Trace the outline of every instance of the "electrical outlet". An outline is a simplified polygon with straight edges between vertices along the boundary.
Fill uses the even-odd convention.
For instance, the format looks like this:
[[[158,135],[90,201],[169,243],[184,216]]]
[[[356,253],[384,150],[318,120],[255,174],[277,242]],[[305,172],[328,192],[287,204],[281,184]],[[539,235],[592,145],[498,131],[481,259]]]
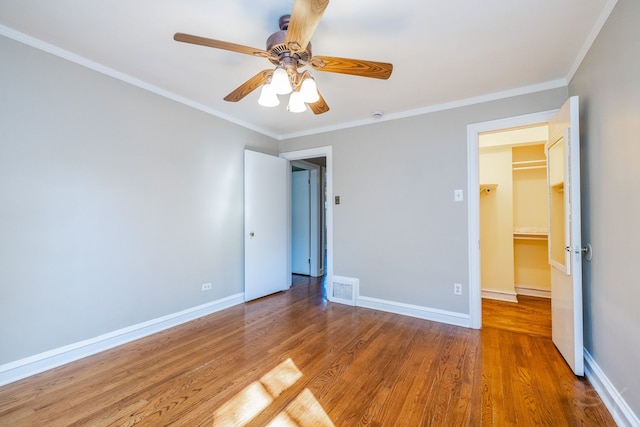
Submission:
[[[454,294],[457,295],[462,295],[462,285],[458,283],[454,283]]]
[[[206,284],[202,284],[201,288],[203,292],[204,291],[211,290],[212,288],[212,284],[210,283],[205,283]]]
[[[464,199],[463,194],[463,190],[461,189],[456,189],[458,190],[454,190],[454,201],[459,202],[463,201]]]

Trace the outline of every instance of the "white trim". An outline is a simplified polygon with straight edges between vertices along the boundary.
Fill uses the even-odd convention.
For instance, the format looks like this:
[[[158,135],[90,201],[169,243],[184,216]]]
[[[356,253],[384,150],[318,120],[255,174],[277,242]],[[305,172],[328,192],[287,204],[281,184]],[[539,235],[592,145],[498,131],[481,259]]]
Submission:
[[[367,125],[377,122],[405,118],[502,99],[564,87],[568,85],[568,79],[559,79],[536,84],[440,104],[433,105],[386,115],[379,119],[370,118],[324,127],[314,128],[299,132],[287,134],[277,134],[248,122],[239,119],[141,80],[48,43],[0,24],[0,34],[9,38],[77,64],[164,97],[212,115],[277,140],[284,140],[304,136]]]
[[[490,289],[482,289],[481,294],[482,298],[503,301],[507,302],[518,303],[517,294],[514,292],[503,291]]]
[[[386,114],[381,118],[370,118],[318,128],[309,129],[304,131],[279,135],[278,139],[283,140],[323,133],[366,125],[381,122],[406,118],[421,115],[458,108],[517,96],[524,95],[565,87],[569,84],[566,79],[560,79],[542,83],[474,97],[413,109],[391,114]]]
[[[566,79],[567,82],[571,82],[580,65],[586,56],[592,45],[595,41],[602,28],[608,19],[618,1],[619,0],[609,0],[605,5],[583,44],[570,69]]]
[[[550,289],[546,289],[530,286],[532,285],[515,285],[515,290],[517,295],[521,295],[528,296],[551,299],[551,293]]]
[[[423,319],[431,321],[469,328],[469,315],[466,314],[403,303],[362,296],[358,296],[356,300],[356,306],[388,312]]]
[[[270,137],[277,140],[279,136],[265,129],[248,122],[240,120],[234,117],[151,84],[129,75],[83,57],[33,37],[0,24],[0,34],[14,40],[51,54],[100,73],[148,91],[155,94],[204,112],[230,122]]]
[[[0,365],[0,386],[8,384],[80,359],[153,334],[242,303],[244,302],[244,294],[240,293],[211,302],[114,331],[89,339],[74,343],[15,361]]]
[[[467,130],[467,162],[468,184],[467,188],[468,208],[468,252],[469,274],[469,305],[470,327],[476,329],[480,329],[482,325],[481,303],[480,258],[480,193],[474,189],[479,187],[479,134],[482,129],[481,123],[476,125],[468,125]]]
[[[546,122],[554,115],[557,110],[551,110],[542,112],[472,124],[467,125],[468,192],[468,246],[469,268],[469,298],[470,328],[480,329],[482,324],[480,270],[480,253],[479,192],[471,190],[479,188],[479,154],[478,137],[480,133],[484,132],[537,124]]]
[[[326,274],[325,283],[332,283],[333,269],[333,171],[332,146],[321,147],[280,153],[280,157],[290,161],[297,160],[301,160],[318,157],[326,157],[326,199],[327,207],[326,211],[327,251]],[[291,241],[288,242],[289,260],[291,257]],[[290,184],[288,190],[290,194]]]
[[[584,350],[585,370],[585,374],[609,411],[618,426],[631,427],[640,427],[640,419],[629,406],[623,397],[623,395],[626,390],[618,391],[599,366],[587,350]]]

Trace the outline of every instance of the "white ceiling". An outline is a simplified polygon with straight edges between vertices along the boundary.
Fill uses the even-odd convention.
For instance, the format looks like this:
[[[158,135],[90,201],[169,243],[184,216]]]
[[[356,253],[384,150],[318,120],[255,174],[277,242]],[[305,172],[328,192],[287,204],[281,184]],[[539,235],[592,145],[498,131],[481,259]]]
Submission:
[[[275,109],[257,105],[258,89],[236,104],[223,101],[223,97],[261,70],[273,67],[266,59],[199,46],[175,42],[172,34],[183,32],[264,49],[267,36],[278,30],[278,17],[291,11],[293,0],[113,0],[106,2],[94,0],[0,0],[0,33],[165,95],[279,139],[373,122],[372,113],[378,110],[385,112],[384,120],[465,104],[566,85],[617,0],[332,0],[312,38],[314,54],[394,63],[393,75],[387,81],[314,71],[318,86],[331,109],[328,113],[316,116],[309,110],[301,114],[287,113],[284,99]]]

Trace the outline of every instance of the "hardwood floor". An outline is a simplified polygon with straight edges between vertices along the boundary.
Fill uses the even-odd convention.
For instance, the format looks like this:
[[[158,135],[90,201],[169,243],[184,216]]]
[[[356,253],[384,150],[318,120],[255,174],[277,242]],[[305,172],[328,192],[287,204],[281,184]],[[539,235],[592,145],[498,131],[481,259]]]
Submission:
[[[484,328],[491,327],[517,332],[532,334],[551,338],[551,303],[550,299],[518,295],[518,303],[514,303],[488,299],[482,299],[482,323]]]
[[[241,305],[0,388],[0,426],[209,425],[366,426],[510,426],[615,426],[605,407],[587,380],[574,377],[546,335],[508,331],[490,325],[478,331],[373,310],[326,303],[320,294],[321,284],[315,279],[297,277],[291,290]]]

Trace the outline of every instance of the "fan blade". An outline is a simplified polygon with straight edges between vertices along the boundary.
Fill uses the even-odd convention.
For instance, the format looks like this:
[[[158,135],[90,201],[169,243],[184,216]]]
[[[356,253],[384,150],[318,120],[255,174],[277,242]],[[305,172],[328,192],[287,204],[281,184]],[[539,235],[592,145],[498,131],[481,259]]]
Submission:
[[[259,49],[241,45],[198,36],[181,33],[176,33],[174,36],[174,40],[181,42],[210,47],[246,54],[254,56],[270,58],[271,54],[266,51]]]
[[[385,80],[389,78],[393,69],[393,65],[388,63],[342,58],[322,56],[314,56],[309,62],[312,67],[318,71],[346,74],[372,78],[376,78]]]
[[[263,70],[251,78],[229,94],[223,99],[226,101],[233,102],[237,102],[244,98],[247,95],[262,85],[267,82],[273,73],[273,70]]]
[[[321,92],[318,92],[320,99],[314,103],[307,104],[314,114],[318,115],[326,112],[329,111],[329,107],[324,99],[320,93]]]
[[[286,35],[285,44],[292,52],[301,52],[305,50],[330,0],[294,0],[293,6]]]

